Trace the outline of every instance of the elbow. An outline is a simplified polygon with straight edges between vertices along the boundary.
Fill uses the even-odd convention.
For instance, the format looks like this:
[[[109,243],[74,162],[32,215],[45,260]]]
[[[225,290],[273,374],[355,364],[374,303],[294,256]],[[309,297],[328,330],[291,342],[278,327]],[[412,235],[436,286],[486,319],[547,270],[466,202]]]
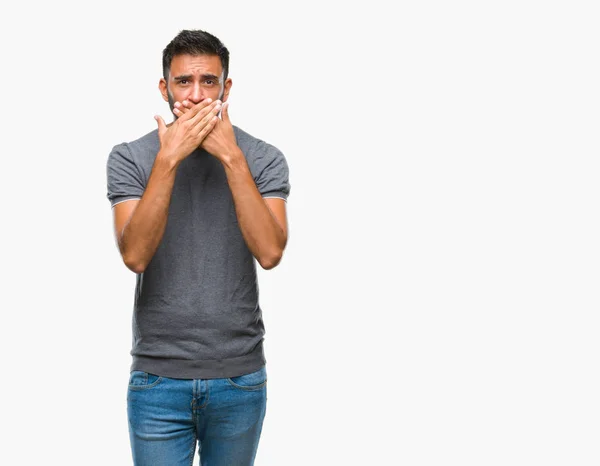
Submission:
[[[262,256],[256,258],[263,269],[268,270],[272,269],[277,266],[280,262],[282,258],[287,242],[287,237],[278,244],[273,247],[269,252],[262,254]]]
[[[133,272],[137,274],[140,274],[144,272],[148,264],[149,263],[142,258],[133,248],[127,246],[123,241],[122,236],[120,237],[117,243],[122,259],[126,267]]]
[[[147,264],[145,264],[139,261],[126,256],[123,256],[123,260],[127,268],[133,272],[137,274],[140,274],[144,272],[147,266]]]
[[[262,257],[257,260],[263,269],[268,270],[272,269],[278,265],[282,259],[283,251],[278,251],[271,254]]]
[[[141,266],[134,267],[127,265],[127,266],[130,270],[136,274],[141,274],[145,271],[145,267]]]

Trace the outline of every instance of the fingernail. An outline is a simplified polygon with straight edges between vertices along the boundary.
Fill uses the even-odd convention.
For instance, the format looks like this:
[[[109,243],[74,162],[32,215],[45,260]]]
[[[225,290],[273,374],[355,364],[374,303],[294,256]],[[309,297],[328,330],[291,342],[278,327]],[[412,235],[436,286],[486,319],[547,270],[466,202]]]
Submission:
[[[179,107],[181,106],[181,103],[179,102],[175,102],[174,106],[178,108]]]

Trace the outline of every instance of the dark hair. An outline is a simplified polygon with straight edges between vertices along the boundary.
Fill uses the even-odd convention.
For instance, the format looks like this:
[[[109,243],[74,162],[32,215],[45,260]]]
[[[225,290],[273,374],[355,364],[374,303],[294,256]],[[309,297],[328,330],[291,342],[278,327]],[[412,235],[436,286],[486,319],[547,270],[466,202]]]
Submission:
[[[183,30],[163,49],[163,76],[167,81],[172,60],[175,56],[184,54],[195,55],[215,55],[220,58],[224,74],[224,80],[228,78],[229,60],[229,51],[217,37],[207,32],[200,30]]]

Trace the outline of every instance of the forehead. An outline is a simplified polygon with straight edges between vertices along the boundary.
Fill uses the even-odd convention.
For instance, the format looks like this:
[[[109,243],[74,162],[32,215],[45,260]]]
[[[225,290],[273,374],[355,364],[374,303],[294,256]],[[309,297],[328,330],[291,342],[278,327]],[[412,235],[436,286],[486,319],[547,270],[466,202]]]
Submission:
[[[192,55],[184,54],[174,56],[171,62],[170,70],[169,74],[171,78],[180,75],[189,75],[212,74],[220,77],[222,72],[222,67],[220,59],[217,55]]]

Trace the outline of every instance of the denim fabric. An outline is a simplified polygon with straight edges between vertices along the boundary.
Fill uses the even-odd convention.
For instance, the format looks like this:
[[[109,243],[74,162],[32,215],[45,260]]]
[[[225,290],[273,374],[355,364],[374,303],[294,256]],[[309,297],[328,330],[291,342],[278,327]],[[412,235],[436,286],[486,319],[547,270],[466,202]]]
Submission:
[[[266,366],[257,371],[236,377],[211,379],[179,379],[164,377],[141,371],[134,371],[130,373],[127,395],[127,404],[131,450],[135,466],[191,466],[197,442],[201,466],[253,466],[266,411],[267,391],[267,379]]]

